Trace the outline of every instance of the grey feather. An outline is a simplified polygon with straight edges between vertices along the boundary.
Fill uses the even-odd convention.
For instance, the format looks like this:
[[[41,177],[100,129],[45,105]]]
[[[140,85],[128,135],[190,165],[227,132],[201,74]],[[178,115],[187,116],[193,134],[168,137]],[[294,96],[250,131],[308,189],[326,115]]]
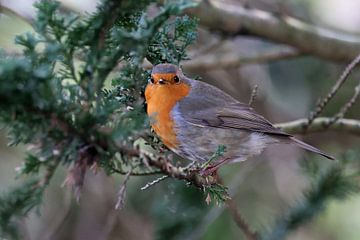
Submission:
[[[188,143],[183,141],[183,147],[187,149],[185,152],[189,152],[194,146],[203,147],[202,151],[191,153],[193,159],[197,156],[201,156],[202,160],[208,157],[211,152],[218,144],[228,144],[230,152],[226,155],[233,156],[241,161],[252,155],[259,154],[267,145],[277,143],[293,143],[305,149],[319,154],[330,159],[334,159],[333,157],[326,154],[318,149],[295,138],[291,135],[284,132],[280,129],[276,128],[267,120],[256,112],[249,106],[238,101],[229,95],[217,88],[206,83],[186,78],[182,79],[190,84],[192,89],[189,95],[185,98],[178,102],[173,114],[179,124],[178,126],[181,139],[187,139]],[[192,132],[193,128],[204,128],[202,136],[197,135],[198,131],[196,129]]]
[[[218,89],[208,84],[202,82],[194,81],[192,87],[191,94],[179,102],[179,109],[185,120],[194,125],[222,128],[236,129],[283,136],[290,136],[290,135],[274,127],[270,122],[260,115],[247,105],[239,102],[230,96]],[[216,101],[212,100],[215,95],[216,97]]]

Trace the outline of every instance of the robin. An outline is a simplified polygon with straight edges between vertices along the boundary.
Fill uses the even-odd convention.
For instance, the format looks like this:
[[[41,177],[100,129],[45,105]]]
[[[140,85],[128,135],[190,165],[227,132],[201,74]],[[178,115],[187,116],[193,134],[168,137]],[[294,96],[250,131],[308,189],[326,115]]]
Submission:
[[[153,67],[150,80],[145,91],[145,96],[147,104],[147,113],[151,120],[151,126],[166,146],[180,156],[198,163],[205,163],[211,158],[220,145],[224,145],[226,150],[219,160],[211,165],[215,170],[224,163],[243,161],[250,157],[261,153],[268,145],[282,143],[287,144],[291,143],[310,151],[321,155],[329,159],[334,158],[312,146],[303,142],[275,127],[261,115],[257,113],[248,105],[240,102],[219,89],[209,84],[186,77],[180,68],[172,64],[159,64]]]

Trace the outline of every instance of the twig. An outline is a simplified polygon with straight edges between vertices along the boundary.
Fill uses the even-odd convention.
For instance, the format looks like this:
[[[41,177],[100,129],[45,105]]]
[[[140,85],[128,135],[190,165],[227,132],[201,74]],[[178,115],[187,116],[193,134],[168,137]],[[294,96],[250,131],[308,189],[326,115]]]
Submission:
[[[226,202],[227,207],[233,218],[233,219],[237,225],[243,232],[247,240],[255,240],[259,239],[258,235],[253,231],[251,230],[249,226],[243,218],[239,212],[234,201],[232,199],[228,199]]]
[[[133,176],[144,176],[160,174],[163,172],[161,170],[157,170],[142,172],[138,172],[133,170],[130,175]],[[119,174],[124,175],[128,174],[128,171],[124,171],[111,166],[111,170]]]
[[[249,240],[258,240],[258,236],[255,232],[251,230],[250,226],[249,226],[239,212],[235,203],[232,198],[229,197],[225,202],[226,205],[233,218],[233,219],[237,225],[242,231],[244,234],[246,239]],[[218,175],[218,183],[223,184],[223,180]]]
[[[181,180],[185,180],[190,183],[191,183],[197,187],[202,188],[204,186],[208,186],[217,183],[210,181],[205,176],[200,175],[198,171],[181,167],[177,167],[171,164],[168,159],[160,156],[151,156],[145,153],[141,152],[141,149],[136,149],[121,145],[116,145],[117,149],[120,153],[124,154],[130,157],[141,157],[145,158],[149,165],[157,168],[161,170],[163,174],[170,176],[168,177],[176,178]]]
[[[352,107],[359,97],[360,93],[360,80],[359,83],[355,88],[355,92],[353,96],[351,98],[341,109],[331,120],[329,124],[330,125],[334,124],[336,122],[340,119],[344,117],[348,110]]]
[[[1,0],[0,3],[0,13],[4,13],[6,15],[11,15],[15,16],[19,18],[30,25],[33,26],[34,22],[34,17],[33,17],[28,14],[27,16],[26,14],[17,12],[17,11],[10,8],[8,6],[2,5]]]
[[[181,66],[188,71],[197,70],[206,70],[223,69],[236,68],[248,64],[258,64],[277,61],[279,60],[290,59],[298,57],[304,54],[291,47],[281,46],[283,47],[276,47],[264,50],[254,54],[244,55],[233,53],[225,53],[221,55],[217,54],[209,54],[203,55],[194,59],[182,62]],[[147,69],[151,69],[152,67],[151,63],[145,60],[143,64],[143,68]],[[116,69],[121,69],[121,65],[120,63]]]
[[[219,145],[217,149],[213,155],[204,163],[202,164],[201,169],[206,169],[211,163],[221,159],[220,158],[224,155],[224,154],[226,151],[226,146],[224,145]]]
[[[317,132],[322,132],[330,130],[351,134],[360,135],[360,120],[352,119],[340,119],[331,125],[328,124],[332,121],[332,118],[324,117],[320,117],[313,120],[312,126],[310,126],[305,131],[304,127],[309,120],[305,118],[283,123],[275,124],[276,127],[280,128],[286,132],[290,134],[301,134]]]
[[[43,188],[48,185],[56,170],[60,162],[59,159],[55,159],[55,162],[51,165],[48,166],[45,171],[43,178],[38,181],[36,185],[32,186],[35,188]]]
[[[123,182],[120,188],[118,194],[118,198],[115,207],[115,209],[123,209],[125,202],[126,191],[127,183],[129,180],[131,175],[132,169],[130,169],[128,173],[127,173]]]
[[[360,60],[360,53],[345,69],[329,93],[323,100],[319,100],[319,101],[316,107],[315,111],[311,112],[309,117],[307,125],[303,125],[305,129],[309,127],[312,123],[314,119],[318,117],[323,111],[326,106],[329,102],[336,94],[340,88],[344,83],[354,68],[359,64]]]
[[[166,179],[170,176],[167,175],[165,175],[163,176],[158,178],[152,181],[147,183],[145,186],[141,187],[141,190],[145,190],[153,186]]]
[[[225,205],[221,205],[216,208],[211,209],[201,221],[199,225],[195,227],[193,231],[190,235],[185,238],[189,240],[201,239],[207,230],[210,225],[223,213],[225,209]],[[260,159],[254,159],[247,165],[241,168],[233,177],[230,184],[226,184],[229,185],[228,192],[231,198],[235,197],[237,195],[241,185],[244,184],[244,181],[250,173],[251,172],[262,162],[257,160],[259,160]]]
[[[88,146],[85,146],[79,150],[79,153],[77,158],[75,162],[71,168],[69,169],[66,177],[62,185],[63,186],[71,187],[72,191],[73,190],[76,201],[79,203],[81,195],[81,191],[83,186],[85,175],[90,162],[89,159],[93,159],[96,157],[91,155],[87,152],[89,148]],[[81,151],[84,150],[83,152]]]
[[[233,53],[226,53],[222,55],[216,54],[208,54],[198,58],[188,61],[184,61],[182,65],[187,71],[194,70],[202,70],[225,69],[236,68],[248,64],[258,64],[277,61],[280,60],[296,58],[303,54],[299,51],[290,47],[278,47],[274,48],[267,49],[255,54],[244,55]]]
[[[256,84],[252,90],[252,91],[249,101],[248,105],[251,106],[254,102],[256,99],[258,91],[258,85]]]

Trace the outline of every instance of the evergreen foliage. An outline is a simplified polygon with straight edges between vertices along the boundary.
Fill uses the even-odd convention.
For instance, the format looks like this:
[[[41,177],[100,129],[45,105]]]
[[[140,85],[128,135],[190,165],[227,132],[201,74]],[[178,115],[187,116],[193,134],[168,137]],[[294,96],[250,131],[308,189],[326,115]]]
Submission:
[[[273,228],[269,231],[263,234],[260,239],[272,240],[279,239],[285,239],[286,235],[300,226],[310,221],[324,210],[329,200],[342,200],[354,194],[359,192],[359,185],[355,178],[360,174],[357,164],[358,158],[358,153],[350,150],[341,160],[341,163],[334,163],[329,166],[325,167],[315,161],[309,159],[302,162],[304,173],[310,178],[310,188],[304,192],[304,197],[294,206],[289,209],[285,215],[277,220]]]
[[[3,195],[0,199],[0,237],[9,237],[12,239],[16,239],[19,237],[16,230],[16,226],[13,220],[13,216],[20,217],[26,216],[26,215],[32,208],[38,205],[41,201],[42,195],[44,188],[43,186],[38,186],[38,181],[35,179],[26,182],[21,186],[14,189],[8,193]]]
[[[194,3],[184,1],[173,1],[161,6],[158,14],[152,17],[148,16],[147,9],[154,1],[147,0],[135,1],[126,1],[104,0],[93,14],[83,17],[72,14],[60,14],[58,2],[45,0],[35,4],[38,11],[34,24],[35,34],[28,33],[16,38],[16,43],[23,46],[23,55],[19,57],[8,57],[2,55],[0,61],[0,122],[7,130],[12,146],[21,143],[33,145],[35,150],[28,155],[19,171],[23,174],[38,176],[40,171],[45,170],[46,178],[50,178],[59,163],[73,168],[70,173],[83,176],[86,168],[96,163],[101,165],[109,173],[122,172],[130,168],[141,168],[141,162],[125,155],[119,156],[116,149],[116,144],[132,146],[135,139],[131,136],[149,131],[141,95],[150,74],[141,67],[145,56],[154,63],[165,62],[179,63],[181,59],[186,58],[185,48],[196,39],[196,21],[186,16],[174,17]],[[39,202],[44,186],[32,182],[18,188],[1,199],[0,220],[1,236],[10,231],[13,236],[12,215],[24,215]],[[67,181],[81,188],[82,179],[76,176],[69,176]],[[113,73],[116,68],[121,71]]]

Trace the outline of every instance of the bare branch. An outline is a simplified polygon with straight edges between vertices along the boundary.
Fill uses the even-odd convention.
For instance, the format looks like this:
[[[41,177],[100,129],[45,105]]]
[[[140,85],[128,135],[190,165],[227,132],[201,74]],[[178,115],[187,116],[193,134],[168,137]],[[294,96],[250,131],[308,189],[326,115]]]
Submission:
[[[332,118],[325,117],[315,118],[311,126],[310,124],[307,130],[305,127],[307,125],[308,119],[305,118],[289,122],[276,124],[275,126],[281,129],[290,134],[303,134],[317,132],[323,132],[331,130],[345,133],[349,134],[360,135],[360,120],[350,119],[340,119],[331,125],[329,124],[332,120]]]
[[[145,171],[137,171],[133,170],[130,175],[133,176],[144,176],[160,174],[163,173],[159,170]],[[111,167],[111,170],[117,173],[123,175],[125,175],[129,172],[121,170],[114,167]]]
[[[341,109],[332,119],[332,121],[330,122],[330,126],[331,125],[338,121],[338,120],[343,118],[347,112],[355,103],[359,97],[360,93],[360,80],[359,83],[355,88],[355,92],[353,96],[351,98]]]
[[[145,186],[141,187],[141,190],[146,190],[151,187],[168,178],[170,176],[166,175],[163,175],[163,176],[156,179],[152,181],[147,183]]]
[[[239,228],[243,233],[245,235],[245,239],[248,240],[257,240],[260,238],[259,237],[256,232],[253,231],[248,224],[244,219],[238,210],[235,201],[231,198],[229,196],[225,202],[227,208],[232,216],[233,219]],[[223,184],[223,181],[221,177],[219,176],[217,176],[217,181],[221,184]]]
[[[247,9],[241,6],[230,4],[227,2],[208,0],[200,0],[198,6],[188,10],[188,13],[199,18],[201,24],[211,29],[221,31],[231,35],[244,33],[250,35],[256,36],[273,41],[273,42],[286,44],[294,47],[306,54],[311,54],[326,59],[340,61],[349,61],[355,58],[360,51],[360,37],[351,35],[347,36],[343,33],[339,33],[315,26],[291,17],[285,16],[281,18],[271,13],[265,11],[254,9]]]
[[[222,68],[222,69],[233,68],[248,64],[258,64],[276,61],[286,59],[290,59],[298,57],[302,55],[301,53],[293,48],[289,47],[274,47],[260,52],[255,54],[243,55],[238,54],[234,53],[227,53],[222,56],[218,54],[207,54],[189,61],[183,61],[182,66],[187,70],[210,70]]]
[[[234,220],[237,225],[243,232],[247,240],[255,240],[259,239],[258,235],[253,231],[251,230],[249,226],[243,218],[239,212],[235,203],[232,199],[228,199],[226,202],[227,207]]]
[[[118,194],[118,198],[115,207],[115,209],[123,209],[123,208],[125,204],[126,190],[127,184],[129,180],[131,175],[132,170],[131,168],[125,176],[125,178],[120,188]]]
[[[47,185],[48,185],[56,170],[60,162],[57,158],[53,165],[47,166],[47,167],[44,174],[43,178],[40,180],[39,181],[36,186],[37,187],[41,188],[46,186]]]
[[[219,56],[219,54],[207,54],[197,58],[190,60],[182,61],[181,66],[185,69],[189,71],[194,70],[208,70],[221,69],[236,68],[248,64],[258,64],[299,57],[302,53],[291,47],[281,46],[283,47],[275,47],[270,49],[264,50],[255,54],[247,55],[248,56],[232,53],[227,53]],[[145,60],[143,67],[147,69],[151,69],[152,67],[151,63]]]
[[[241,188],[241,186],[247,178],[248,176],[261,162],[259,159],[253,159],[250,163],[242,167],[232,178],[230,182],[228,179],[228,192],[231,198],[235,198]],[[226,205],[221,205],[216,208],[212,208],[202,219],[199,225],[194,227],[193,231],[188,237],[189,240],[201,239],[206,232],[209,226],[223,213],[226,208]]]
[[[308,121],[307,125],[305,125],[305,129],[310,125],[312,124],[313,120],[319,116],[332,98],[334,97],[340,88],[348,78],[348,77],[354,68],[359,64],[360,60],[360,55],[358,55],[345,69],[329,93],[323,100],[319,100],[319,101],[316,107],[315,111],[311,112]]]
[[[9,7],[2,4],[0,0],[0,13],[2,13],[6,15],[15,16],[19,18],[30,25],[33,25],[34,21],[34,20],[33,16],[27,15],[23,13],[20,13],[14,10]]]

